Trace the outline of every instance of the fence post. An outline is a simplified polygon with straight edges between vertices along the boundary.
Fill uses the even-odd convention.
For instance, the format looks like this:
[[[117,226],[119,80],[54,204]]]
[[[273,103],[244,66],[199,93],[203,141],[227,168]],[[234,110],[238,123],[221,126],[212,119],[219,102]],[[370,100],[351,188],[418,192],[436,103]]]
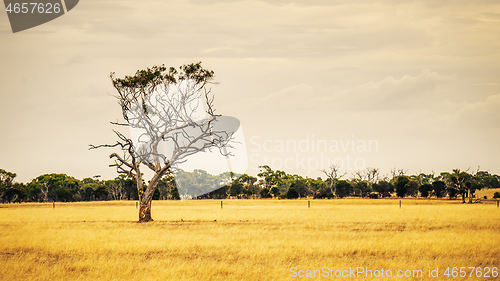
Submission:
[[[310,201],[308,199],[308,208],[310,208]]]
[[[401,200],[399,200],[399,208],[401,208]]]
[[[53,202],[53,209],[55,209],[55,202]]]
[[[221,199],[221,210],[223,207],[223,201]]]
[[[497,208],[499,208],[499,200],[497,200]]]
[[[136,210],[138,207],[138,202],[136,200]]]

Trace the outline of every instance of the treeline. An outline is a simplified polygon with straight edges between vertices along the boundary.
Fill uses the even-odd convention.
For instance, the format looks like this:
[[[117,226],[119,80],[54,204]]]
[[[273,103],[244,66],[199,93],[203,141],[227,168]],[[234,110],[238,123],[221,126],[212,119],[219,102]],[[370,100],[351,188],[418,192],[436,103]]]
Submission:
[[[138,200],[138,193],[137,186],[134,179],[129,176],[121,175],[111,180],[99,180],[99,177],[87,178],[80,180],[65,174],[47,174],[39,176],[28,183],[19,183],[14,181],[17,174],[0,169],[0,201],[4,203],[19,202],[55,202],[94,201],[117,200]],[[154,196],[154,200],[180,199],[173,177],[166,177],[162,179]]]
[[[327,170],[323,171],[326,176],[325,180],[319,177],[315,179],[273,170],[268,166],[261,166],[259,174],[255,177],[246,174],[238,175],[227,173],[212,176],[205,171],[199,170],[177,174],[183,178],[183,182],[195,187],[204,185],[208,182],[225,182],[224,186],[197,198],[202,199],[218,199],[237,198],[241,199],[258,198],[286,198],[291,199],[308,197],[317,199],[328,198],[360,197],[365,198],[410,197],[461,198],[463,202],[472,202],[475,191],[485,188],[500,188],[500,176],[484,171],[469,172],[456,169],[451,172],[443,172],[437,175],[431,174],[406,175],[406,170],[392,170],[390,176],[380,175],[379,170],[374,168],[368,168],[363,171],[359,171],[344,179],[346,173],[342,174],[337,166],[332,166]],[[121,175],[111,180],[100,180],[99,177],[87,178],[80,180],[65,174],[47,174],[39,176],[28,183],[15,182],[16,174],[0,169],[0,201],[4,203],[19,202],[56,202],[119,200],[138,200],[138,192],[136,183],[132,177]],[[182,195],[177,187],[173,176],[168,176],[161,180],[154,195],[154,200],[179,200]],[[500,198],[500,193],[495,193],[495,197]]]
[[[500,188],[500,176],[492,174],[486,171],[479,171],[472,173],[456,169],[451,172],[443,172],[438,175],[430,174],[406,175],[406,170],[392,170],[390,176],[382,176],[378,169],[370,168],[355,172],[350,179],[342,179],[347,173],[341,174],[338,166],[333,165],[327,170],[322,171],[327,176],[326,181],[319,177],[315,179],[289,174],[283,171],[274,171],[268,166],[262,166],[257,178],[245,174],[235,179],[229,184],[215,191],[201,196],[201,198],[212,198],[216,199],[231,198],[286,198],[290,199],[307,197],[316,199],[325,198],[340,198],[349,197],[376,198],[399,197],[448,198],[452,199],[460,197],[464,203],[467,198],[470,203],[475,196],[475,191],[485,188]],[[500,198],[500,193],[495,193],[495,198]]]

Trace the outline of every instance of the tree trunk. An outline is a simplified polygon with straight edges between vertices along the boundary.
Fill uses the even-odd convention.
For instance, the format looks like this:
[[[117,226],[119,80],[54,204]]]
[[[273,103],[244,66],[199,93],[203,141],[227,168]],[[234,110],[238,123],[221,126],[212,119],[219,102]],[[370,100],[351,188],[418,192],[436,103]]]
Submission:
[[[470,187],[468,190],[468,199],[469,197],[468,202],[469,204],[473,203],[472,193]]]
[[[146,222],[153,221],[151,214],[151,204],[153,197],[155,191],[156,191],[158,184],[160,180],[167,172],[170,166],[168,163],[168,166],[158,170],[150,181],[146,190],[140,198],[139,218],[139,222]]]
[[[148,222],[153,221],[152,217],[151,216],[151,201],[153,200],[148,200],[148,202],[145,202],[145,205],[143,200],[142,199],[140,203],[139,214],[139,222]]]
[[[151,180],[145,192],[143,194],[141,191],[139,198],[140,203],[139,214],[139,222],[146,222],[153,221],[152,217],[151,216],[151,204],[154,192],[155,191],[157,186],[157,181],[155,185],[153,180]],[[156,178],[156,174],[153,178],[153,179]]]

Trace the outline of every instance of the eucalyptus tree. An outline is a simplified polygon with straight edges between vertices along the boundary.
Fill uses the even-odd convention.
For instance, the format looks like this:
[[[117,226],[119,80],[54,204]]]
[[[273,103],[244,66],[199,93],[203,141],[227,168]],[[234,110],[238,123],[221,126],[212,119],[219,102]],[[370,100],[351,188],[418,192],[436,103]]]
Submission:
[[[5,202],[6,200],[10,202],[10,198],[7,198],[9,194],[9,190],[13,187],[14,183],[14,178],[18,175],[15,173],[9,172],[5,170],[1,169],[0,170],[0,197],[2,200],[2,202]]]
[[[209,86],[213,84],[214,72],[203,68],[200,62],[181,66],[178,71],[175,67],[168,68],[163,65],[136,71],[135,75],[116,78],[113,72],[110,76],[112,83],[117,92],[117,97],[125,122],[112,122],[112,124],[130,128],[130,138],[120,131],[114,130],[118,139],[115,144],[90,145],[91,149],[103,147],[113,147],[121,149],[121,155],[113,152],[109,157],[115,161],[111,166],[116,167],[118,173],[128,174],[135,179],[139,196],[139,222],[152,221],[151,212],[151,201],[161,179],[166,175],[171,175],[180,164],[184,163],[193,155],[213,149],[218,149],[222,155],[229,155],[227,148],[231,147],[232,133],[219,125],[224,118],[216,113],[213,104],[214,99]],[[151,170],[153,175],[144,191],[141,169],[144,166]]]
[[[328,169],[322,171],[327,177],[328,178],[327,182],[331,192],[333,196],[337,197],[336,187],[338,182],[341,178],[347,174],[347,172],[341,173],[340,170],[340,166],[335,164],[331,164]]]
[[[462,203],[465,203],[465,197],[467,196],[469,199],[469,203],[472,203],[472,195],[471,182],[472,176],[466,171],[462,171],[459,169],[454,169],[453,172],[448,175],[448,183],[451,188],[457,191],[457,193],[461,194],[462,198]]]

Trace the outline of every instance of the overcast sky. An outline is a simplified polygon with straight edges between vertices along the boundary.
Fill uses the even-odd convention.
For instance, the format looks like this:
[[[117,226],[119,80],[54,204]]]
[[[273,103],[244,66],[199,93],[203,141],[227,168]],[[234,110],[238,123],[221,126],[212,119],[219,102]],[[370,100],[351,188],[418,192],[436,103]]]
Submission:
[[[109,121],[120,120],[121,113],[108,76],[112,70],[119,76],[132,74],[138,69],[159,64],[174,66],[199,61],[207,68],[214,70],[219,84],[213,88],[218,113],[238,118],[243,126],[249,158],[249,173],[255,175],[259,165],[267,164],[274,168],[311,177],[322,176],[320,171],[335,161],[348,172],[375,166],[386,174],[393,168],[407,169],[409,173],[450,171],[454,168],[500,172],[500,3],[496,1],[341,1],[315,0],[293,1],[213,1],[207,0],[173,1],[83,0],[66,15],[34,28],[12,34],[6,12],[0,12],[0,121],[0,168],[17,173],[19,181],[26,182],[44,173],[65,173],[81,179],[99,174],[106,178],[114,178],[117,172],[108,167],[110,150],[88,151],[88,144],[113,143],[114,138]]]

